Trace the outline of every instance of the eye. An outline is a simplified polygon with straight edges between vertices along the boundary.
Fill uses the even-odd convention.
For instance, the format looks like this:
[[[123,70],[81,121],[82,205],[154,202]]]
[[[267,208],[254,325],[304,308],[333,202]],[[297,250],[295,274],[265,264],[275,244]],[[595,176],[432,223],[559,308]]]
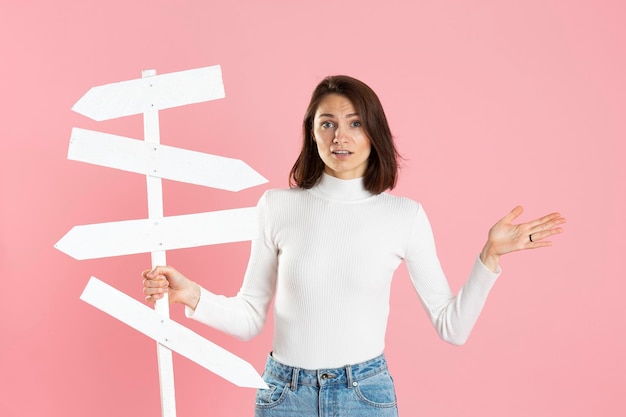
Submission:
[[[357,128],[362,126],[362,123],[359,121],[355,121],[351,122],[351,127],[353,127]]]
[[[332,128],[334,127],[334,123],[330,121],[326,121],[321,124],[321,126],[322,128],[327,129]]]

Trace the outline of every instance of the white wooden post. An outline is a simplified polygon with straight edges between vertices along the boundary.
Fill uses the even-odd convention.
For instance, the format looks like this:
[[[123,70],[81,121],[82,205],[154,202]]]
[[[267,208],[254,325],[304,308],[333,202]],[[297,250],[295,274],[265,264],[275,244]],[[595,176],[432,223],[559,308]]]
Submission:
[[[176,413],[174,377],[172,351],[157,341],[157,352],[161,397],[162,417],[175,417]],[[155,176],[147,175],[148,219],[157,222],[164,217],[163,206],[162,179]],[[145,143],[160,145],[160,136],[158,110],[152,109],[143,112],[144,136]],[[165,317],[169,318],[169,302],[167,294],[155,303],[155,310]],[[165,250],[151,251],[152,268],[158,265],[166,265],[166,254]],[[156,70],[145,70],[141,72],[144,79],[156,75]],[[154,152],[159,149],[155,145]]]
[[[80,129],[73,129],[68,158],[119,169],[145,174],[147,179],[148,213],[147,219],[76,226],[58,241],[55,247],[78,260],[137,253],[151,252],[151,266],[166,265],[166,250],[252,239],[256,233],[256,219],[254,207],[178,216],[165,217],[163,210],[162,178],[177,180],[234,191],[260,184],[267,181],[243,161],[160,145],[158,110],[225,97],[220,68],[215,66],[157,76],[155,70],[144,70],[140,79],[94,87],[73,106],[74,110],[98,121],[141,113],[144,119],[144,141]],[[162,417],[175,417],[176,413],[172,349],[239,386],[260,388],[267,387],[260,376],[250,364],[169,319],[169,306],[167,296],[157,302],[154,311],[97,279],[92,277],[80,298],[158,341],[157,347],[162,413]],[[205,226],[203,236],[197,234],[198,225]]]

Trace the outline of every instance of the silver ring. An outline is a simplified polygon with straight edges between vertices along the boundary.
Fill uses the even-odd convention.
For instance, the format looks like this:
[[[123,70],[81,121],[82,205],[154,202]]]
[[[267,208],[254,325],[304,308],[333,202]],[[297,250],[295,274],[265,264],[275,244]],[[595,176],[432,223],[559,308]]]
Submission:
[[[533,242],[532,235],[533,234],[529,234],[529,238],[530,242]]]

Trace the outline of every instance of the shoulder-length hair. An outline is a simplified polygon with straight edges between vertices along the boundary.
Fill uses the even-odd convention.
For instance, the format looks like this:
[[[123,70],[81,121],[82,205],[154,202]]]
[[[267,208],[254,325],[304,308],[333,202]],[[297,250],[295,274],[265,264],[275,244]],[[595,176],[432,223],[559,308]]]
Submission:
[[[324,170],[325,166],[319,155],[313,135],[313,124],[316,111],[322,99],[329,94],[338,94],[349,99],[360,117],[363,126],[371,144],[371,150],[363,180],[364,187],[373,194],[379,194],[388,189],[393,189],[397,182],[399,154],[396,149],[383,108],[379,99],[373,90],[364,83],[354,78],[343,75],[327,77],[319,83],[313,92],[311,99],[303,119],[303,139],[301,151],[290,172],[289,182],[291,187],[295,186],[306,189],[313,187],[319,180]]]

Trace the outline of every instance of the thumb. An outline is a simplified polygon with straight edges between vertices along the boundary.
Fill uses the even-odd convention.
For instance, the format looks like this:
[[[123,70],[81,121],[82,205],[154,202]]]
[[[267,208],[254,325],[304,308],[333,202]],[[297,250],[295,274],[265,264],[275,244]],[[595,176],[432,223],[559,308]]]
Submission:
[[[518,217],[522,214],[524,210],[522,206],[518,205],[505,216],[502,220],[508,223],[512,223],[514,219]]]

